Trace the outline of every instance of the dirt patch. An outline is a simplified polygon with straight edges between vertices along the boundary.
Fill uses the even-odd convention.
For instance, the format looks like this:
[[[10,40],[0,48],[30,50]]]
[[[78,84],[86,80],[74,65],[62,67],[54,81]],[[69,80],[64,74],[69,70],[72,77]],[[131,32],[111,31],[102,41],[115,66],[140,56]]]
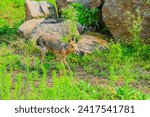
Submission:
[[[76,77],[78,80],[82,80],[90,83],[91,85],[96,86],[107,87],[109,84],[109,80],[110,79],[106,78],[95,76],[91,74],[86,73],[86,71],[80,67],[78,67],[75,72],[76,76]],[[141,91],[147,94],[150,94],[150,80],[147,79],[143,79],[135,82],[130,83],[130,85],[136,89]],[[116,82],[115,85],[119,87],[123,86],[125,82],[123,78],[119,78]]]
[[[145,93],[150,94],[150,80],[146,79],[143,79],[138,81],[130,84],[132,85],[132,86],[137,89],[140,90]]]

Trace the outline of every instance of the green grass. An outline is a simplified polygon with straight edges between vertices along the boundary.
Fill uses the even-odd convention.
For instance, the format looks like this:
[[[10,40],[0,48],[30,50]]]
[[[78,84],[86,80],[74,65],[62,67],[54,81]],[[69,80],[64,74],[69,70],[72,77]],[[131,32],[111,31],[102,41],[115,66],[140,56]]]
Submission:
[[[15,23],[15,22],[19,20],[23,20],[25,15],[24,8],[24,0],[18,0],[20,1],[14,0],[3,0],[1,1],[0,2],[0,27],[4,26],[5,25],[11,24],[11,25]]]
[[[33,99],[46,100],[63,100],[61,99],[68,100],[74,99],[76,100],[80,99],[85,100],[95,100],[100,99],[105,100],[109,99],[124,100],[130,99],[135,100],[141,100],[150,99],[150,57],[149,50],[150,52],[150,46],[142,43],[139,40],[139,36],[140,31],[135,27],[130,27],[131,37],[135,39],[130,44],[118,42],[115,44],[110,42],[110,47],[106,50],[100,51],[96,51],[89,55],[78,55],[72,54],[68,56],[67,60],[69,64],[74,72],[70,73],[66,70],[64,65],[62,65],[58,62],[52,62],[54,55],[47,53],[43,64],[40,63],[39,56],[39,49],[35,46],[28,40],[18,37],[16,33],[19,25],[24,21],[24,0],[7,0],[5,2],[0,0],[0,99],[5,100],[11,99],[18,100],[16,99],[25,100]],[[139,18],[135,23],[137,27],[140,22],[140,16]],[[132,15],[129,12],[128,15]]]
[[[69,55],[68,60],[74,72],[79,65],[86,73],[98,78],[97,80],[101,81],[101,78],[106,79],[108,82],[104,84],[91,84],[90,80],[93,79],[83,78],[83,80],[78,79],[78,75],[74,76],[76,74],[67,72],[64,66],[56,62],[50,62],[54,57],[53,55],[49,54],[46,56],[44,64],[41,64],[39,58],[38,49],[34,49],[34,46],[28,41],[24,42],[23,40],[17,44],[21,46],[19,47],[14,41],[15,47],[13,44],[8,46],[5,44],[1,44],[0,52],[0,90],[0,99],[47,99],[45,100],[54,99],[150,99],[149,89],[150,87],[145,83],[138,85],[138,82],[143,81],[149,81],[149,74],[144,72],[150,70],[149,65],[149,58],[139,60],[135,60],[131,53],[127,54],[124,50],[129,49],[119,44],[113,44],[110,49],[106,51],[96,52],[90,55],[79,56],[75,55]],[[135,89],[134,85],[134,84],[141,87]],[[122,80],[121,84],[119,84],[119,80]],[[28,50],[23,50],[26,48]],[[145,91],[148,90],[148,92]]]

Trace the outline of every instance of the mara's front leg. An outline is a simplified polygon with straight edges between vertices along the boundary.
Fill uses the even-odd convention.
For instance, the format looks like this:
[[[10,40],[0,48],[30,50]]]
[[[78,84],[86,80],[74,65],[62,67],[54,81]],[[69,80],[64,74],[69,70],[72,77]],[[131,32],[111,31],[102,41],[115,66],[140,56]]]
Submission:
[[[71,73],[72,71],[66,60],[67,59],[63,59],[64,64],[65,64],[70,71]]]

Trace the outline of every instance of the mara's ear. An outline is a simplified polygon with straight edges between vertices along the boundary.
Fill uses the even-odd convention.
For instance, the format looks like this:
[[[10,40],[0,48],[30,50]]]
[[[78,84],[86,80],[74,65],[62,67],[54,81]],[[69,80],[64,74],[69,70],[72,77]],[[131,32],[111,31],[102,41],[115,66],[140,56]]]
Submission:
[[[76,37],[73,37],[73,40],[76,44],[77,42],[78,41]]]
[[[75,42],[75,37],[73,37],[72,40],[73,41]]]
[[[70,36],[68,36],[68,42],[71,42],[72,41]]]
[[[77,43],[77,39],[74,37],[73,36],[73,40],[76,44]]]

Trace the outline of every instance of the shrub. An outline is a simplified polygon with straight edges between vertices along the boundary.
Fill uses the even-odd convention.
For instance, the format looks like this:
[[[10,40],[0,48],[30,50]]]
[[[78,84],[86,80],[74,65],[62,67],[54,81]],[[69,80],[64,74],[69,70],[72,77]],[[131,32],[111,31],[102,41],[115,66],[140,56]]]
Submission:
[[[83,4],[79,3],[74,3],[70,5],[61,11],[63,11],[63,12],[62,16],[67,19],[73,20],[78,22],[82,24],[84,27],[86,29],[90,27],[91,27],[96,30],[97,29],[99,28],[99,15],[98,17],[99,10],[96,8],[91,8],[93,9],[86,8]]]
[[[93,9],[86,8],[83,4],[79,3],[74,3],[70,5],[73,6],[74,9],[76,9],[78,16],[77,14],[78,18],[77,16],[78,20],[78,22],[80,22],[83,26],[87,27],[87,28],[91,26],[93,29],[98,29],[99,27],[99,18],[98,14],[100,11],[96,8],[91,8]]]

